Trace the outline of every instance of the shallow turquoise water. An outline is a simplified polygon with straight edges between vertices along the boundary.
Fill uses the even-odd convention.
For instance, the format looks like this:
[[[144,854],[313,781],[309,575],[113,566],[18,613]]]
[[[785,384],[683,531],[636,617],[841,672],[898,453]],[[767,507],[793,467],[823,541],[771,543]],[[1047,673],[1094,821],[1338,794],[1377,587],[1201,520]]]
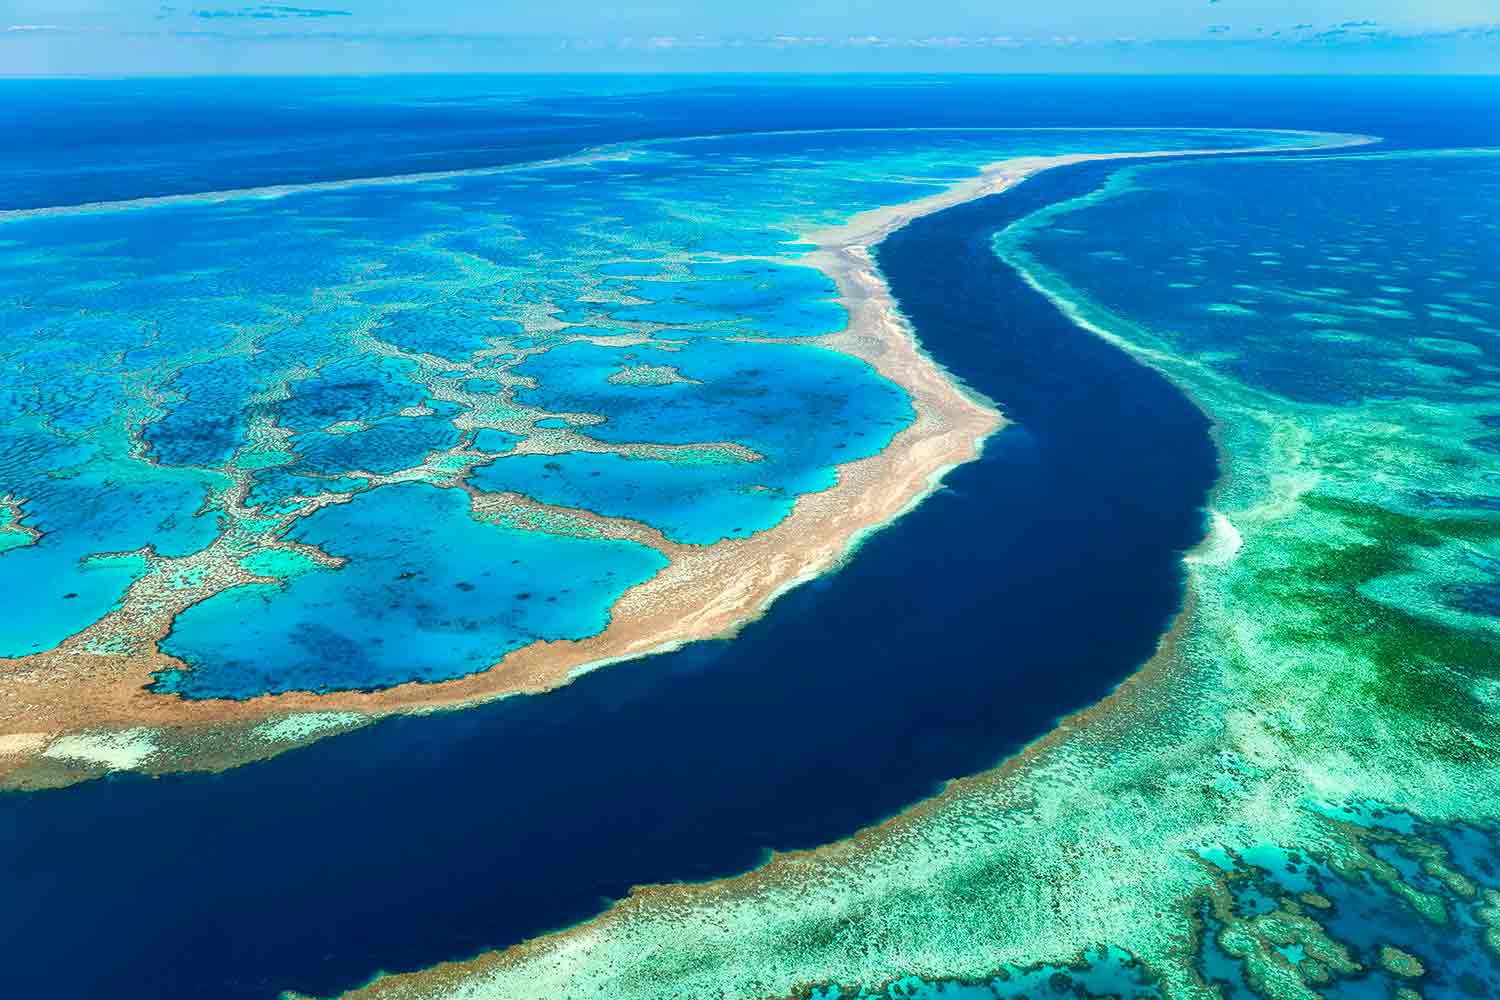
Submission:
[[[1440,769],[1436,760],[1482,770],[1493,761],[1494,637],[1500,633],[1500,551],[1496,544],[1500,473],[1494,458],[1500,406],[1500,154],[1495,150],[1442,150],[1159,164],[1122,170],[1009,226],[994,242],[1000,253],[1083,319],[1118,336],[1188,384],[1216,420],[1229,469],[1214,502],[1243,530],[1244,552],[1204,586],[1205,634],[1230,635],[1223,658],[1254,665],[1225,675],[1229,685],[1319,684],[1348,739],[1350,767],[1332,753],[1339,794],[1389,781],[1390,799],[1411,813],[1357,800],[1327,808],[1311,795],[1304,808],[1359,826],[1426,842],[1375,839],[1365,846],[1408,889],[1426,894],[1441,918],[1423,914],[1377,873],[1328,863],[1319,849],[1265,843],[1212,858],[1227,873],[1236,918],[1269,913],[1300,892],[1317,892],[1331,904],[1311,915],[1359,966],[1314,988],[1333,1000],[1391,997],[1404,985],[1429,998],[1497,996],[1500,980],[1482,893],[1446,886],[1424,850],[1440,844],[1463,877],[1486,891],[1498,885],[1493,828],[1451,822],[1490,815],[1483,778]],[[1204,902],[1200,969],[1225,997],[1256,997],[1246,963],[1217,938],[1224,925]],[[1420,982],[1381,967],[1384,946],[1402,948],[1424,967]],[[1328,752],[1329,736],[1312,720],[1293,724],[1311,760]],[[1449,734],[1464,734],[1461,753],[1437,748]],[[1275,946],[1292,963],[1306,956],[1295,944]],[[1266,719],[1294,716],[1271,705]]]
[[[598,633],[607,623],[607,606],[629,586],[649,578],[667,563],[659,552],[631,542],[575,538],[504,528],[472,518],[464,494],[415,482],[370,491],[301,519],[289,534],[291,540],[312,545],[359,568],[360,572],[308,567],[283,583],[238,587],[180,614],[162,649],[183,658],[193,669],[162,674],[156,688],[201,697],[237,697],[249,687],[263,691],[310,690],[391,685],[409,680],[438,681],[483,669],[511,650],[539,639],[579,639]]]
[[[875,375],[864,362],[816,347],[700,342],[666,352],[623,351],[579,343],[558,347],[515,368],[547,388],[517,392],[519,401],[558,411],[608,414],[606,422],[586,430],[597,441],[624,445],[633,442],[688,445],[703,442],[707,434],[752,450],[754,458],[694,454],[671,460],[574,451],[554,456],[512,456],[477,470],[472,481],[483,490],[520,492],[548,503],[641,520],[677,541],[702,545],[772,527],[787,514],[797,496],[833,486],[833,466],[877,453],[914,416],[904,392]],[[636,360],[673,367],[684,380],[662,385],[613,384],[609,376]]]
[[[854,132],[770,134],[647,143],[565,163],[405,183],[8,219],[0,227],[0,397],[6,480],[0,487],[42,539],[0,551],[0,585],[19,595],[0,631],[0,656],[51,650],[119,606],[126,622],[145,612],[126,598],[131,583],[150,573],[170,579],[194,553],[211,595],[178,618],[163,648],[192,669],[163,675],[157,686],[191,697],[244,697],[267,691],[368,688],[472,673],[525,642],[597,633],[622,590],[659,569],[660,554],[616,543],[480,523],[457,487],[519,492],[543,502],[647,523],[679,542],[705,544],[770,528],[805,494],[833,485],[836,465],[878,452],[913,416],[906,395],[864,363],[819,347],[775,342],[838,332],[847,319],[828,278],[799,262],[798,234],[871,208],[936,192],[987,162],[1018,154],[1250,144],[1266,135],[1213,132]],[[519,581],[502,574],[481,586],[462,546],[496,559],[514,549],[534,576],[567,581],[566,597],[511,607]],[[227,588],[230,572],[289,540],[315,545],[344,562],[293,574],[277,559],[263,569],[283,582]],[[143,640],[108,629],[92,635],[96,648],[138,653]],[[396,587],[392,569],[423,553],[427,584]]]

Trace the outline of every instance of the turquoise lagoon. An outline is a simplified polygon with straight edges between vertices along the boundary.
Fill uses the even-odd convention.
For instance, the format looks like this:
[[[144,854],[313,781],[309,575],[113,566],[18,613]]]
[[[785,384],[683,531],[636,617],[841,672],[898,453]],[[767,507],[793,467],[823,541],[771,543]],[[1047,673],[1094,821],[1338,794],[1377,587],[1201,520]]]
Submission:
[[[282,569],[284,582],[236,587],[181,613],[163,649],[191,663],[192,670],[162,674],[157,689],[190,692],[199,697],[236,697],[249,688],[271,692],[389,685],[411,680],[437,680],[483,669],[511,650],[540,639],[583,638],[601,631],[608,621],[606,600],[667,564],[662,554],[640,545],[497,527],[474,519],[464,493],[423,483],[405,483],[359,493],[347,504],[325,507],[297,521],[286,536],[360,567],[355,573],[305,562]]]
[[[817,344],[846,322],[830,280],[801,261],[799,234],[871,208],[932,194],[997,159],[1027,154],[1293,143],[1293,137],[1242,132],[1120,130],[782,133],[655,142],[609,148],[559,162],[396,183],[311,186],[304,191],[5,215],[0,231],[0,379],[5,497],[14,512],[0,547],[0,582],[14,602],[0,629],[0,656],[23,657],[85,640],[92,652],[148,650],[152,636],[131,634],[133,582],[189,574],[204,595],[173,622],[161,647],[189,667],[159,674],[156,689],[190,698],[247,697],[271,691],[366,689],[464,676],[533,641],[596,635],[620,595],[667,564],[661,552],[552,519],[543,530],[478,517],[464,490],[517,493],[545,504],[646,523],[676,542],[703,545],[772,528],[800,496],[832,485],[837,465],[879,452],[913,417],[906,393],[861,361]]]

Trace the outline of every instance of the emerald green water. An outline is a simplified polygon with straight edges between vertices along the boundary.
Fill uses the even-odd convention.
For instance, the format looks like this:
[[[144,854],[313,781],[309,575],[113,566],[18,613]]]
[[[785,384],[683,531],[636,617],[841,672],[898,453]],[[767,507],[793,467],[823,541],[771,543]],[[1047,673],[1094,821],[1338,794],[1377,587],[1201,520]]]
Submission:
[[[1074,725],[1019,767],[978,777],[881,830],[698,892],[663,889],[500,965],[455,978],[390,980],[423,996],[648,995],[664,980],[686,994],[793,995],[807,982],[827,983],[823,996],[1107,995],[1464,998],[1500,992],[1500,881],[1493,788],[1500,782],[1500,637],[1494,601],[1500,530],[1493,442],[1500,363],[1495,205],[1500,202],[1500,160],[1486,153],[1396,153],[1097,168],[1039,181],[1014,214],[972,206],[909,226],[881,251],[901,295],[903,269],[999,218],[995,249],[1032,291],[995,281],[993,294],[1020,311],[1025,295],[1040,292],[1069,317],[1173,379],[1214,419],[1226,466],[1207,521],[1211,536],[1185,560],[1195,600],[1165,666],[1112,710]],[[565,980],[551,963],[570,953]]]

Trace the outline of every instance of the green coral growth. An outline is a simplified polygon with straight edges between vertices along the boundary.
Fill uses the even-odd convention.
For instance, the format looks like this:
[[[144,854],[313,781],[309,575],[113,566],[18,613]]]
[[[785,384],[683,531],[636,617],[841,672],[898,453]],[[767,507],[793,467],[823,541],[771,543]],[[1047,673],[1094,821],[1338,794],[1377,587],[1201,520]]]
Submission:
[[[985,983],[983,990],[1009,997],[1018,971],[1050,966],[1073,978],[1028,980],[1028,995],[1093,995],[1077,967],[1104,968],[1100,948],[1140,973],[1131,985],[1173,998],[1311,998],[1348,986],[1347,995],[1418,997],[1438,981],[1474,996],[1500,995],[1500,627],[1483,606],[1459,598],[1494,586],[1500,546],[1493,457],[1474,428],[1494,427],[1497,372],[1454,350],[1439,359],[1407,329],[1423,303],[1403,300],[1421,270],[1428,298],[1463,296],[1466,311],[1497,313],[1500,282],[1479,282],[1468,258],[1498,244],[1492,213],[1476,213],[1456,181],[1424,176],[1443,169],[1478,171],[1465,182],[1500,191],[1500,164],[1455,154],[1436,164],[1418,155],[1246,163],[1232,169],[1268,171],[1278,189],[1315,185],[1321,244],[1298,259],[1293,234],[1309,220],[1274,200],[1237,199],[1212,185],[1208,166],[1136,168],[1095,195],[1044,210],[1000,236],[996,250],[1070,316],[1150,363],[1186,389],[1216,421],[1227,469],[1212,505],[1238,541],[1188,560],[1194,609],[1148,674],[1001,770],[955,784],[938,798],[849,842],[773,860],[757,873],[717,884],[644,891],[582,927],[468,964],[376,981],[363,995],[385,998],[728,997],[738,998],[926,996],[930,984]],[[1114,200],[1170,189],[1177,214],[1190,181],[1206,194],[1215,226],[1231,211],[1245,213],[1257,238],[1287,244],[1251,316],[1237,315],[1234,344],[1201,343],[1085,293],[1066,268],[1132,268],[1135,255],[1068,257],[1050,268],[1036,241],[1109,230],[1090,214]],[[1186,295],[1211,280],[1207,259],[1250,267],[1265,253],[1176,222],[1149,237],[1184,242],[1153,275],[1126,274],[1117,287],[1169,286]],[[1283,350],[1361,350],[1317,387],[1290,379],[1286,364],[1255,380],[1255,352]],[[1415,239],[1368,223],[1371,198],[1400,199],[1443,240],[1428,259]],[[1283,337],[1265,311],[1339,319],[1338,342]],[[1226,323],[1225,315],[1196,308],[1182,322]],[[1361,272],[1378,253],[1391,255],[1389,275]],[[1351,293],[1364,280],[1383,281],[1379,297]]]

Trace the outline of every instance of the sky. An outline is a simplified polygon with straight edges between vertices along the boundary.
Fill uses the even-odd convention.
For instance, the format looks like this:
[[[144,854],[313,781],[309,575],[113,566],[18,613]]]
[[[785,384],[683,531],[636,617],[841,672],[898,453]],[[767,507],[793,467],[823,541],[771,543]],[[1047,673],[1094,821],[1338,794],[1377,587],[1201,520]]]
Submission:
[[[222,73],[835,71],[840,72],[1040,72],[1451,73],[1500,72],[1500,0],[1024,0],[468,0],[301,0],[300,4],[123,0],[0,0],[0,76],[96,76]]]

